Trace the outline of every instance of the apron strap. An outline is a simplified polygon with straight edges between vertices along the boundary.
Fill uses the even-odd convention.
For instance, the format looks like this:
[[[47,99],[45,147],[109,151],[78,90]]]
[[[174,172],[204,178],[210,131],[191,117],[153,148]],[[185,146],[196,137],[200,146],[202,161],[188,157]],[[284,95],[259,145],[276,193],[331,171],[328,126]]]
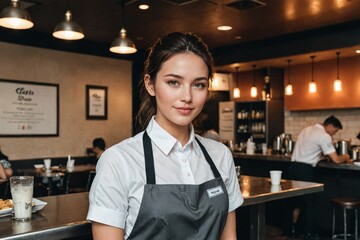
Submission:
[[[147,184],[156,184],[155,175],[154,164],[153,153],[152,149],[151,140],[146,131],[144,131],[143,138],[143,144],[145,160],[146,176],[147,180]]]
[[[205,148],[198,138],[195,137],[195,138],[201,149],[204,155],[206,160],[210,166],[214,175],[215,178],[219,180],[219,179],[223,179],[222,178],[220,174],[212,160]]]

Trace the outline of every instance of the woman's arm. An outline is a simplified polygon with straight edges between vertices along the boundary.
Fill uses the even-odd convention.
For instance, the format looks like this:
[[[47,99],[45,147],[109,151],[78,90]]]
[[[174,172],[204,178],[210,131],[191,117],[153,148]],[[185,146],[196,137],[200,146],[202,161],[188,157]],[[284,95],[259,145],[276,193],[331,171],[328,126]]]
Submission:
[[[5,170],[2,164],[0,162],[0,180],[6,180],[7,179],[7,175]]]
[[[96,222],[93,221],[92,224],[92,236],[94,240],[124,240],[124,230],[119,228],[114,227]]]
[[[224,230],[221,236],[220,240],[235,240],[237,239],[236,232],[236,215],[235,210],[229,213],[228,212],[227,220],[225,225]]]

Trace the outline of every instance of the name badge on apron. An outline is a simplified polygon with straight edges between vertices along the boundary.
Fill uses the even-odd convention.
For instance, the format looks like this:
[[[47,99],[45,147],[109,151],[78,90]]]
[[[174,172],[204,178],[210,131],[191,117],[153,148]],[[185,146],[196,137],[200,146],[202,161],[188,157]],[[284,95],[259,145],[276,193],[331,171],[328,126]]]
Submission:
[[[210,189],[207,189],[207,193],[209,198],[212,198],[219,195],[223,194],[224,192],[222,188],[222,186],[218,186]]]

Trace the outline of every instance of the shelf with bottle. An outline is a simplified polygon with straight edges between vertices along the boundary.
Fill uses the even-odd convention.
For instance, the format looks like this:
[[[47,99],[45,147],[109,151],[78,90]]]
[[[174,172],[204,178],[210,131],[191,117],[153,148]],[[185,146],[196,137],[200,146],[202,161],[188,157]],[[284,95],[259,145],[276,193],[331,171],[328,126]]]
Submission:
[[[237,114],[237,119],[240,120],[254,120],[258,119],[259,120],[263,120],[265,117],[265,112],[262,110],[251,110],[251,111],[244,109],[240,110],[239,110]]]

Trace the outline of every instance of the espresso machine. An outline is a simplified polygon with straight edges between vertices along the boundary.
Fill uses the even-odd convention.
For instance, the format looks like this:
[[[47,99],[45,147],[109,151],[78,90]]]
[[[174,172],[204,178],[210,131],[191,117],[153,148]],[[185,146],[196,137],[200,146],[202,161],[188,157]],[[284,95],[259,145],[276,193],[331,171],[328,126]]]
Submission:
[[[276,136],[273,142],[273,152],[274,154],[291,155],[292,152],[294,148],[295,143],[292,139],[292,135],[290,134],[283,133],[277,136]]]

